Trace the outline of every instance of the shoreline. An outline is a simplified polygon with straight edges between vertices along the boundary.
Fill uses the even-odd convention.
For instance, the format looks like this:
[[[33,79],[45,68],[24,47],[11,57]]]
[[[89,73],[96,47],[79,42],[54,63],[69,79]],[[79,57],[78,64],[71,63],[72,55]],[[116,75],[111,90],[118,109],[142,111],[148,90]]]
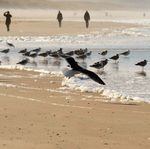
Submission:
[[[38,149],[43,148],[47,149],[51,147],[54,149],[62,148],[63,149],[70,149],[83,148],[89,149],[93,148],[97,149],[102,148],[123,149],[127,148],[138,149],[147,149],[150,143],[149,128],[150,116],[149,118],[150,110],[150,105],[141,103],[135,104],[106,103],[95,100],[97,98],[106,98],[96,93],[92,93],[67,90],[68,89],[62,90],[61,84],[62,78],[49,74],[43,75],[37,72],[18,70],[11,70],[1,69],[0,82],[1,83],[0,88],[0,105],[1,103],[0,112],[1,110],[0,119],[0,147],[3,148],[13,149],[18,148]]]
[[[100,88],[100,89],[95,91],[91,91],[86,89],[85,91],[79,87],[72,87],[67,85],[69,82],[65,80],[65,78],[62,72],[58,72],[52,71],[52,72],[48,70],[35,69],[28,67],[14,65],[14,66],[9,65],[11,66],[0,66],[0,70],[5,71],[3,72],[7,71],[6,72],[10,70],[11,71],[22,71],[24,73],[29,73],[33,74],[35,73],[39,74],[39,77],[46,77],[50,75],[51,76],[55,76],[55,78],[61,78],[61,82],[60,87],[61,88],[65,91],[65,89],[66,89],[71,92],[74,91],[80,93],[86,93],[94,95],[96,97],[92,97],[96,100],[94,101],[104,102],[102,103],[119,104],[128,105],[149,104],[150,106],[150,101],[146,100],[143,99],[138,97],[138,100],[136,96],[135,100],[134,97],[128,97],[128,98],[123,95],[123,99],[121,95],[120,97],[115,96],[117,97],[111,96],[113,97],[107,95],[108,89],[104,89]],[[102,100],[98,98],[99,94],[102,98]],[[109,94],[111,94],[110,89],[109,93],[110,92]],[[15,85],[14,87],[16,87]],[[7,85],[6,86],[7,88]]]

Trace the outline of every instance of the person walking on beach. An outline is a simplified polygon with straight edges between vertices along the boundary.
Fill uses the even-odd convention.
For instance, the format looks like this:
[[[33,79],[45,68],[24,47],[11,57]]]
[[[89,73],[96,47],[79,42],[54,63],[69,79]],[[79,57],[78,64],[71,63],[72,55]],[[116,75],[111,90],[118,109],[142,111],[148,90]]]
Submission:
[[[11,23],[11,18],[12,16],[9,11],[6,11],[4,14],[4,15],[6,18],[5,25],[6,23],[7,31],[11,30],[10,29],[9,27]]]
[[[61,27],[62,19],[63,21],[63,16],[61,12],[59,11],[57,15],[57,19],[59,23],[59,27]]]
[[[86,11],[84,15],[84,19],[86,24],[86,28],[88,28],[89,27],[90,15],[88,11]]]

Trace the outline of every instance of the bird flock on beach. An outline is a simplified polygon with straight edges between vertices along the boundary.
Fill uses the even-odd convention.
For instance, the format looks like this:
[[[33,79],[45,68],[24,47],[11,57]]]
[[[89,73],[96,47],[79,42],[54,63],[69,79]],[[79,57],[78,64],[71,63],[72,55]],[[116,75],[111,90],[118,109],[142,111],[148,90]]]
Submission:
[[[27,65],[31,60],[34,61],[36,57],[43,57],[44,59],[47,57],[52,57],[55,59],[65,59],[72,71],[74,71],[74,74],[76,74],[76,72],[82,73],[86,75],[90,78],[96,82],[100,84],[105,85],[104,81],[94,72],[85,68],[86,67],[80,66],[81,65],[77,62],[79,58],[85,60],[86,58],[91,56],[92,52],[93,51],[90,51],[86,48],[82,48],[74,50],[69,51],[67,52],[63,52],[63,49],[61,48],[58,50],[48,50],[43,52],[42,50],[43,49],[39,47],[31,50],[27,50],[29,49],[25,48],[19,51],[18,54],[21,54],[23,58],[23,59],[17,62],[16,65]],[[110,60],[113,61],[115,62],[113,63],[118,63],[119,61],[120,56],[124,56],[127,57],[130,55],[131,51],[129,50],[127,50],[121,53],[118,53],[108,58],[105,58],[109,51],[107,50],[101,50],[99,51],[101,52],[97,53],[103,57],[102,60],[100,60],[94,63],[89,65],[89,67],[93,67],[94,69],[104,71],[105,66],[107,65]],[[7,42],[6,42],[7,47],[6,49],[2,49],[1,48],[0,53],[6,54],[10,52],[11,48],[14,48],[15,50],[15,46],[13,43]],[[147,64],[148,60],[145,60],[135,63],[136,66],[140,66],[142,68],[141,73],[144,73],[144,68]],[[0,61],[1,66],[3,62],[0,59]]]

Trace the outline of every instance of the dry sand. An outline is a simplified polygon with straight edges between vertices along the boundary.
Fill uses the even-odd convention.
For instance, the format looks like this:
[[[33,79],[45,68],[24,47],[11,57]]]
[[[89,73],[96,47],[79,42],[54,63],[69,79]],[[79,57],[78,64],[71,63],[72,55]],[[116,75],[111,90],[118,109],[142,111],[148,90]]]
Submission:
[[[150,105],[142,103],[135,104],[105,103],[97,101],[106,98],[94,93],[82,93],[77,91],[63,90],[61,88],[61,83],[63,78],[48,74],[46,75],[41,75],[40,73],[14,70],[9,70],[1,69],[0,72],[0,141],[0,149],[77,149],[148,149],[150,146]]]

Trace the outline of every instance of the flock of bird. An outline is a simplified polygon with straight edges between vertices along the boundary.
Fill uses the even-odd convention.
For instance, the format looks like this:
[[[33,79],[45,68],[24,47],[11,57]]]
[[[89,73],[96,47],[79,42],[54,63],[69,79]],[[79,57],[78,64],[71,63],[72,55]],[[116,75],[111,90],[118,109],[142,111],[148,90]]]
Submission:
[[[37,48],[29,51],[25,48],[25,49],[19,51],[18,53],[21,54],[24,58],[20,61],[15,64],[25,65],[29,63],[30,62],[30,58],[34,59],[39,56],[39,57],[43,57],[45,58],[49,56],[53,57],[54,58],[64,58],[68,63],[73,71],[82,73],[86,75],[92,79],[93,80],[100,84],[105,85],[104,81],[95,73],[83,67],[81,67],[75,59],[84,59],[92,54],[92,51],[88,51],[88,49],[87,48],[83,49],[74,50],[67,52],[64,53],[62,48],[58,49],[60,50],[53,51],[49,50],[44,52],[41,52],[41,48]],[[94,63],[89,66],[99,70],[100,69],[104,69],[104,68],[108,63],[109,59],[114,61],[116,64],[119,59],[120,55],[128,56],[130,54],[130,50],[125,51],[125,52],[117,54],[113,56],[108,59],[104,59]],[[142,68],[142,71],[144,71],[144,67],[146,66],[148,61],[146,59],[135,64],[135,65],[143,67]],[[109,51],[105,50],[99,53],[98,54],[105,57]],[[10,52],[10,48],[6,48],[8,49],[1,50],[0,52],[6,54]],[[16,48],[15,47],[12,43],[6,42],[6,44],[10,47]],[[1,60],[0,62],[1,64]]]

